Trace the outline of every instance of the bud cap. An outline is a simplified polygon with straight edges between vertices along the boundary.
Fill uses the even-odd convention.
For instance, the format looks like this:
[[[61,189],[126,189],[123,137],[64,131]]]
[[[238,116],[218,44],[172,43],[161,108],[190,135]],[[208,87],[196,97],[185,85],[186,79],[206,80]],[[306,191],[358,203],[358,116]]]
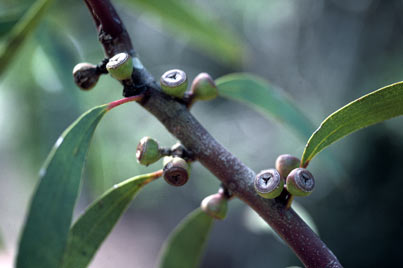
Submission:
[[[214,81],[209,74],[205,73],[199,73],[193,81],[191,87],[191,94],[193,94],[195,100],[210,100],[216,98],[218,95],[218,89]]]
[[[227,199],[221,194],[220,193],[216,193],[216,194],[211,195],[204,198],[201,203],[201,208],[202,210],[213,218],[221,220],[225,218],[227,213],[228,207],[227,203],[228,203]]]
[[[279,156],[278,156],[275,163],[275,167],[283,178],[285,179],[292,170],[299,167],[300,163],[300,159],[298,159],[298,158],[288,154],[284,154]]]
[[[75,84],[81,89],[84,90],[89,90],[93,88],[97,83],[99,79],[100,74],[97,71],[97,66],[89,63],[79,63],[74,67],[73,72],[73,76]]]

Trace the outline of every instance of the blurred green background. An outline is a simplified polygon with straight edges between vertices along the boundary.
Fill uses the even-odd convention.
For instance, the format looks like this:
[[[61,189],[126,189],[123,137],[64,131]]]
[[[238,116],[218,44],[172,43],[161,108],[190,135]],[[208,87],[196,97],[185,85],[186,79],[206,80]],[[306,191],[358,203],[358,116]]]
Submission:
[[[260,75],[288,94],[317,126],[328,115],[345,104],[373,90],[403,79],[403,2],[399,0],[331,0],[325,1],[303,0],[162,1],[116,0],[115,5],[124,22],[143,63],[156,78],[168,69],[177,68],[185,70],[191,79],[201,72],[209,72],[214,79],[231,72],[248,72]],[[83,1],[54,1],[44,18],[19,51],[12,64],[0,78],[0,261],[0,267],[11,267],[28,203],[37,181],[39,169],[57,138],[65,128],[83,112],[94,106],[121,98],[121,86],[109,76],[102,76],[96,88],[89,92],[82,92],[73,83],[71,72],[75,64],[82,62],[99,63],[103,58],[103,51],[97,40],[96,31],[89,13]],[[403,260],[401,252],[403,197],[403,118],[396,118],[352,135],[327,149],[333,156],[338,171],[325,165],[322,153],[309,165],[317,180],[317,188],[310,198],[296,199],[312,217],[320,236],[346,267],[388,267],[400,265]],[[90,267],[154,267],[159,249],[171,230],[189,212],[198,206],[203,197],[217,191],[220,182],[199,164],[194,163],[190,182],[182,188],[174,188],[160,180],[145,187],[99,251]],[[92,200],[114,184],[132,176],[161,168],[161,161],[145,168],[135,162],[135,147],[143,136],[155,137],[165,147],[177,142],[158,121],[136,104],[129,104],[118,108],[106,116],[97,130],[89,153],[82,192],[76,211],[78,216]],[[300,157],[306,142],[277,122],[271,121],[240,104],[220,98],[213,101],[197,103],[191,111],[221,143],[255,171],[273,167],[277,156],[286,152]],[[263,228],[245,205],[237,200],[230,203],[228,219],[215,223],[201,267],[284,267],[301,264],[291,251],[271,234],[268,227]],[[0,46],[7,38],[8,30],[34,2],[26,0],[0,0]]]

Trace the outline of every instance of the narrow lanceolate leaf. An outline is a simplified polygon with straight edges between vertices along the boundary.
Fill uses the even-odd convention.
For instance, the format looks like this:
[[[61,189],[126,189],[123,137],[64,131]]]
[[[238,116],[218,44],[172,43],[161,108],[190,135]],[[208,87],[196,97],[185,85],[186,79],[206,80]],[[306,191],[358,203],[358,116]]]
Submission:
[[[97,250],[108,235],[130,203],[141,188],[149,182],[161,176],[163,171],[157,171],[157,172],[134,177],[116,185],[92,204],[74,224],[71,229],[69,234],[67,246],[63,260],[60,267],[67,268],[76,268],[87,267]]]
[[[33,267],[50,268],[59,267],[67,241],[69,230],[71,223],[74,206],[77,198],[81,179],[81,174],[90,142],[96,127],[103,116],[109,109],[109,105],[104,105],[93,108],[79,118],[60,136],[48,157],[40,173],[41,178],[31,202],[21,238],[19,247],[16,268]]]
[[[196,209],[183,220],[175,229],[171,234],[163,246],[162,250],[160,253],[160,268],[194,268],[199,266],[200,259],[210,230],[213,222],[213,218],[209,216],[200,209]]]
[[[264,115],[273,118],[289,127],[305,139],[305,140],[309,138],[314,129],[314,125],[312,123],[295,104],[285,94],[274,88],[266,81],[254,75],[242,73],[237,73],[233,74],[229,74],[215,80],[219,90],[219,95],[231,99],[239,101],[260,112]]]
[[[14,57],[16,53],[26,39],[26,38],[36,27],[45,13],[45,12],[53,0],[37,0],[15,25],[11,31],[4,45],[0,47],[0,76],[6,68]]]
[[[142,10],[146,10],[155,15],[163,20],[164,25],[167,25],[166,29],[173,32],[177,36],[190,40],[195,45],[213,55],[216,60],[232,64],[240,64],[241,56],[244,45],[239,37],[221,22],[211,17],[211,11],[205,10],[191,1],[175,0],[126,0],[126,2],[132,3],[137,6]]]
[[[302,166],[307,166],[314,156],[327,147],[336,141],[349,134],[360,129],[383,121],[403,114],[403,82],[399,82],[385,87],[363,96],[341,108],[326,118],[312,135],[307,143],[301,159]]]

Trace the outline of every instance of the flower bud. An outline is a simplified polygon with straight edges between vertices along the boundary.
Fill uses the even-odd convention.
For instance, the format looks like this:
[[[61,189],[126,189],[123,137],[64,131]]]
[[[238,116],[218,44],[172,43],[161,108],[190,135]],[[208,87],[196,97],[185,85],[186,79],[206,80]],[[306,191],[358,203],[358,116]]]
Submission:
[[[97,72],[97,66],[89,63],[79,63],[74,67],[73,72],[73,76],[75,84],[81,89],[84,90],[89,90],[93,88],[97,83],[99,79],[100,73]]]
[[[162,156],[160,150],[159,145],[157,141],[149,137],[143,137],[140,141],[137,147],[136,154],[137,161],[141,164],[147,166],[159,160]]]
[[[161,76],[160,81],[161,87],[163,92],[171,96],[177,97],[178,98],[182,98],[187,88],[188,82],[186,74],[184,71],[178,69],[174,69],[166,72]]]
[[[307,169],[301,168],[297,168],[293,170],[292,170],[288,176],[287,175],[286,183],[287,191],[291,194],[297,196],[307,196],[312,193],[313,190],[315,185],[315,181],[313,176]]]
[[[298,159],[298,158],[288,154],[284,154],[279,156],[278,156],[275,163],[275,167],[278,171],[280,173],[281,177],[285,179],[292,170],[299,167],[300,163],[300,159]]]
[[[119,53],[108,60],[110,61],[106,64],[106,68],[111,75],[113,77],[118,80],[122,81],[123,80],[127,80],[131,79],[131,77],[133,70],[133,65],[132,58],[129,54],[125,53]]]
[[[185,184],[188,180],[189,178],[189,164],[183,159],[179,157],[165,157],[164,160],[163,175],[166,182],[171,185],[176,186],[181,186]]]
[[[227,199],[221,194],[220,193],[216,193],[216,194],[211,195],[204,198],[201,203],[201,209],[206,213],[212,217],[216,219],[223,220],[226,216],[228,207],[227,203],[228,203]]]
[[[264,170],[257,174],[254,181],[254,187],[258,194],[264,198],[268,199],[272,199],[278,197],[281,193],[283,189],[284,185],[284,181],[281,177],[279,173],[276,169],[267,169],[269,170]]]
[[[210,100],[216,98],[218,95],[218,90],[216,85],[214,81],[209,74],[205,73],[200,73],[200,74],[196,76],[192,83],[190,93],[196,101],[197,100]]]

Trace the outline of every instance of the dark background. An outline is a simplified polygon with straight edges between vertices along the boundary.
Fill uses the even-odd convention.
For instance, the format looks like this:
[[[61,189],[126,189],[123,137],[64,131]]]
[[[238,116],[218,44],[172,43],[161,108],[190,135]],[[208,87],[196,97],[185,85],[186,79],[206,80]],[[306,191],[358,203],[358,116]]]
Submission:
[[[304,0],[234,0],[230,1],[194,0],[200,14],[214,17],[238,37],[244,49],[238,63],[229,63],[203,45],[192,42],[192,37],[165,23],[164,18],[143,10],[132,1],[114,1],[126,25],[143,63],[157,78],[168,69],[179,68],[185,70],[191,79],[200,72],[209,72],[215,79],[230,72],[248,72],[260,75],[289,94],[317,126],[328,115],[347,103],[376,89],[403,79],[403,2],[395,0],[338,0],[326,1]],[[0,81],[0,232],[4,242],[0,257],[0,267],[11,266],[29,200],[38,178],[37,174],[47,154],[61,132],[79,115],[93,106],[121,98],[120,85],[108,76],[102,77],[92,92],[81,92],[72,82],[71,71],[78,62],[99,62],[103,56],[90,15],[82,1],[55,1],[48,14],[21,50],[15,61]],[[317,190],[308,198],[296,198],[310,216],[320,235],[345,267],[397,267],[403,262],[402,249],[403,118],[396,118],[353,134],[326,149],[333,157],[334,164],[325,164],[321,153],[309,166],[317,181]],[[215,193],[220,183],[197,162],[193,165],[191,181],[181,189],[174,188],[159,180],[143,190],[97,254],[90,267],[153,267],[161,245],[169,233],[186,214],[198,206],[204,196]],[[126,105],[107,115],[97,130],[88,158],[82,195],[77,210],[77,216],[95,198],[115,183],[135,175],[160,169],[161,162],[145,168],[135,162],[135,149],[138,141],[145,135],[156,138],[162,145],[171,146],[175,140],[156,119],[135,105]],[[277,122],[269,120],[240,104],[220,98],[213,101],[198,103],[193,109],[194,114],[216,138],[256,172],[272,167],[278,154],[289,153],[300,156],[306,142]],[[291,251],[274,237],[267,226],[262,226],[243,203],[235,199],[230,204],[228,219],[215,223],[201,267],[284,267],[301,264]],[[26,9],[32,2],[1,0],[0,15]]]

